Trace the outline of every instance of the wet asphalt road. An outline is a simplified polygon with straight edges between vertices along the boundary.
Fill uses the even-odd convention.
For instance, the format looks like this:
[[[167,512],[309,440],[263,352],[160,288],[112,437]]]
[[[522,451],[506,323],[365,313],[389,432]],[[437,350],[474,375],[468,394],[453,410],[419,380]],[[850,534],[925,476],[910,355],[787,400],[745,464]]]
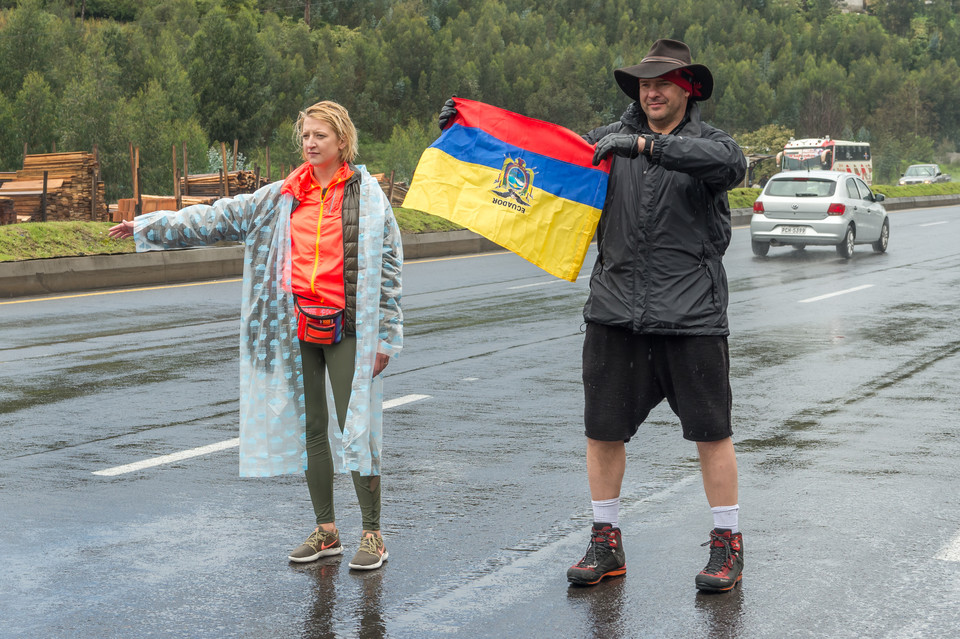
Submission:
[[[725,262],[731,286],[731,356],[746,565],[742,587],[723,595],[697,595],[692,578],[705,563],[710,514],[702,493],[693,445],[681,439],[675,418],[664,403],[629,445],[622,518],[628,575],[588,589],[567,587],[563,572],[585,549],[590,513],[583,457],[580,328],[592,252],[579,282],[562,283],[509,253],[409,263],[405,268],[406,350],[386,371],[384,478],[384,533],[391,558],[380,572],[355,573],[345,565],[356,548],[361,523],[350,481],[338,476],[336,502],[346,556],[295,567],[285,557],[311,531],[313,517],[302,476],[243,480],[237,477],[237,352],[239,283],[232,281],[0,301],[0,637],[948,637],[960,629],[960,398],[960,207],[891,213],[890,251],[882,256],[861,245],[846,263],[830,248],[772,249],[768,259],[751,256],[747,229],[737,229]],[[222,450],[125,472],[121,466],[221,442]]]

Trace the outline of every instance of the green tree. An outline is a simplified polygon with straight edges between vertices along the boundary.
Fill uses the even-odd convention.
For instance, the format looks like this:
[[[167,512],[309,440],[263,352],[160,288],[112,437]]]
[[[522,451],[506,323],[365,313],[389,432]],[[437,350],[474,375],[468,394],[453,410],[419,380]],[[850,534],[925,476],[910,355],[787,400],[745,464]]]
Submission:
[[[392,170],[395,181],[409,181],[423,152],[436,138],[439,132],[432,121],[425,126],[421,121],[412,120],[406,126],[396,125],[389,139],[384,143],[371,143],[361,149],[361,160],[370,157],[370,171],[382,172],[389,176]]]
[[[125,116],[125,100],[120,89],[120,69],[108,54],[103,40],[94,33],[88,39],[85,49],[79,53],[76,63],[77,75],[68,84],[58,104],[58,148],[73,151],[91,151],[96,144],[99,150],[103,178],[106,185],[108,198],[115,199],[122,194],[129,197],[132,181],[129,165],[128,139],[125,134],[129,128]]]
[[[56,131],[54,127],[56,108],[56,100],[50,87],[40,73],[33,71],[27,75],[13,105],[13,109],[19,145],[26,144],[30,153],[40,153],[51,152],[56,138]]]
[[[31,72],[46,73],[56,61],[54,54],[56,50],[56,37],[55,18],[44,10],[42,0],[24,0],[9,15],[5,25],[0,21],[0,60],[4,60],[0,67],[0,92],[10,96],[15,95],[20,89],[26,76]]]
[[[241,8],[232,18],[222,6],[217,6],[204,16],[189,51],[189,75],[194,91],[201,123],[213,141],[231,141],[238,138],[245,145],[258,145],[261,141],[273,111],[269,83],[269,70],[265,63],[267,56],[262,42],[257,36],[257,28],[252,13]]]
[[[16,135],[17,129],[14,105],[0,92],[0,171],[13,171],[22,168],[22,148]]]
[[[140,149],[141,175],[141,193],[173,193],[173,146],[177,147],[178,167],[182,169],[182,145],[186,143],[192,173],[206,171],[205,151],[208,145],[206,137],[196,118],[179,119],[176,106],[159,80],[151,80],[146,87],[127,103],[125,119],[128,123],[127,134],[132,144]]]

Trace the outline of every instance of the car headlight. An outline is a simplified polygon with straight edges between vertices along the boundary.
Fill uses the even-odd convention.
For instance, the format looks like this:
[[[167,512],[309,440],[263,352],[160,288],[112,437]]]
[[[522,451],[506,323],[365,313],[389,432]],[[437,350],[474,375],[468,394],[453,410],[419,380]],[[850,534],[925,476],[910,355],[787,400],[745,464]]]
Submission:
[[[930,184],[933,182],[929,179],[925,179],[923,183],[926,184]]]

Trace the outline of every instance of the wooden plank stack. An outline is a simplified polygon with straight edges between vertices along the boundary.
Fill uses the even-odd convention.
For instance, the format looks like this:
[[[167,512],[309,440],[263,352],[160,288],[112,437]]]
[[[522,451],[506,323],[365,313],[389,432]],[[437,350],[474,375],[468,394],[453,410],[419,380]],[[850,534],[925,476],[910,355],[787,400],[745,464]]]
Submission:
[[[156,211],[174,211],[178,210],[176,198],[172,196],[141,195],[142,213],[148,213]],[[116,209],[111,211],[112,222],[117,222],[134,220],[137,200],[133,198],[120,198],[117,203]],[[219,198],[213,197],[203,197],[185,196],[181,198],[183,207],[195,204],[211,204]]]
[[[13,200],[16,216],[31,221],[42,221],[41,196],[43,185],[43,173],[47,172],[46,220],[88,220],[107,221],[108,217],[104,183],[99,178],[99,164],[93,153],[80,152],[26,155],[23,169],[16,172],[16,178],[0,185],[0,198]],[[93,207],[94,196],[97,203]]]
[[[5,199],[0,199],[0,225],[12,224],[17,222],[13,200],[4,198]]]
[[[392,189],[390,177],[382,173],[371,175],[377,180],[383,191],[389,197],[392,208],[401,206],[408,190],[408,184],[404,182],[398,181],[392,183]]]
[[[227,171],[227,193],[222,192],[224,187],[219,173],[196,174],[188,175],[185,181],[181,176],[180,190],[186,196],[219,197],[223,195],[232,196],[243,193],[250,193],[267,184],[266,179],[262,177],[258,181],[256,175],[253,171]]]

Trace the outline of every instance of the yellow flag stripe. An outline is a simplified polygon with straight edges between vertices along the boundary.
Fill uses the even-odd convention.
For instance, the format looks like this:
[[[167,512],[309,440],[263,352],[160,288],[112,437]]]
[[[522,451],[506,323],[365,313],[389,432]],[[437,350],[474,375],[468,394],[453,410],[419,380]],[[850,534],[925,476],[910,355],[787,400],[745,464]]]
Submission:
[[[486,166],[463,162],[435,148],[429,148],[423,153],[404,203],[404,207],[420,210],[460,224],[514,252],[553,275],[571,281],[576,280],[601,213],[600,209],[557,197],[534,187],[527,207],[511,198],[498,196],[493,190],[498,181],[499,171]]]

